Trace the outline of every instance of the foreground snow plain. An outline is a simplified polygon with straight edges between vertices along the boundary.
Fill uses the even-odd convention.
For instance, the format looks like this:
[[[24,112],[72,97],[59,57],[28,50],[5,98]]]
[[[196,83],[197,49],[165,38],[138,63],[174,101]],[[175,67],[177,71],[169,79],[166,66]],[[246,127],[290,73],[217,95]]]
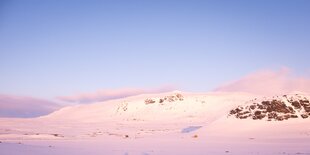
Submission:
[[[264,98],[261,96],[244,93],[187,93],[175,91],[167,93],[142,95],[99,103],[66,107],[49,115],[30,119],[14,119],[4,118],[0,119],[0,155],[51,155],[74,154],[78,155],[101,154],[131,155],[172,154],[226,154],[240,155],[255,154],[267,155],[282,154],[310,154],[310,119],[299,118],[282,121],[268,121],[264,120],[240,119],[229,116],[229,111],[234,108],[256,98]]]

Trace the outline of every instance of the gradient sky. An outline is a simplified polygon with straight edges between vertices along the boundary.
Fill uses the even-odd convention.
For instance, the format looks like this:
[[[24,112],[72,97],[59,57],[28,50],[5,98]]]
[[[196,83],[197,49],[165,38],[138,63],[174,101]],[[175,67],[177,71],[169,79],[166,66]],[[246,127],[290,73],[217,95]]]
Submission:
[[[113,0],[109,1],[49,0],[1,0],[0,5],[0,93],[50,98],[57,96],[73,94],[79,92],[91,92],[99,89],[134,88],[151,88],[166,85],[173,85],[182,90],[191,91],[209,91],[223,83],[260,69],[276,69],[284,66],[292,69],[298,75],[310,74],[310,0],[289,1],[279,0],[237,1],[170,1],[166,0],[124,1]]]

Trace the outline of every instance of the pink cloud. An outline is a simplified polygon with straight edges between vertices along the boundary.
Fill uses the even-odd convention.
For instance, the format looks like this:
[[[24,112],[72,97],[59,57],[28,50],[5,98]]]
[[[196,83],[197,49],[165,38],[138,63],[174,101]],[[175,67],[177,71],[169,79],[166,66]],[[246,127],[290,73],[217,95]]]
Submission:
[[[158,93],[171,91],[175,89],[175,87],[171,86],[164,86],[162,87],[161,87],[153,89],[145,89],[133,88],[129,88],[105,90],[99,90],[95,92],[89,93],[85,93],[69,96],[62,96],[56,98],[59,99],[59,100],[68,102],[87,103],[97,102],[109,100],[114,99],[116,99],[143,94]]]
[[[34,97],[18,96],[0,94],[0,117],[35,117],[45,115],[54,111],[60,108],[60,105],[56,104],[56,103],[41,99],[33,98]]]
[[[215,89],[215,91],[219,91],[230,92],[234,91],[243,92],[253,93],[255,94],[268,95],[283,94],[290,93],[296,91],[310,93],[310,78],[308,77],[302,77],[294,76],[291,70],[287,68],[283,68],[277,71],[268,70],[264,70],[252,73],[236,81],[226,84]]]

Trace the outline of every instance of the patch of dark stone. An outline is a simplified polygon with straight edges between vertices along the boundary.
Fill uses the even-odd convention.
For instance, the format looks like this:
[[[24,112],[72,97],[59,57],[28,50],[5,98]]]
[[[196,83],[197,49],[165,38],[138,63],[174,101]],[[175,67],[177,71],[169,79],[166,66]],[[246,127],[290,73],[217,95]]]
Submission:
[[[182,94],[176,93],[178,94],[167,96],[163,97],[165,98],[160,98],[158,102],[158,103],[163,104],[164,102],[168,102],[183,101],[184,99],[184,98]],[[146,99],[145,102],[146,106],[148,104],[153,104],[157,102],[153,99]]]
[[[234,115],[236,118],[241,119],[245,119],[250,118],[254,120],[260,120],[266,117],[268,121],[273,121],[271,120],[280,121],[287,120],[291,118],[298,118],[298,115],[294,114],[297,112],[294,109],[294,108],[300,112],[303,108],[305,112],[299,116],[304,119],[310,117],[310,105],[309,100],[305,98],[306,99],[300,100],[287,99],[287,101],[293,106],[287,106],[283,101],[274,99],[269,101],[267,100],[260,103],[253,103],[252,105],[244,107],[240,106],[234,109],[229,112],[229,115]],[[282,96],[287,98],[287,96],[286,95]]]
[[[289,100],[287,101],[293,105],[291,106],[293,106],[297,109],[302,109],[303,108],[306,112],[310,112],[310,104],[308,99],[303,99],[305,100],[292,101],[294,100]]]
[[[50,134],[56,137],[65,137],[63,135],[57,134]]]
[[[184,99],[183,95],[182,95],[178,93],[178,94],[173,95],[169,96],[165,96],[165,97],[160,99],[159,102],[160,103],[162,103],[166,101],[170,102],[179,101],[183,101]]]
[[[151,99],[146,99],[145,102],[146,106],[148,104],[152,104],[156,102],[155,100]]]
[[[304,118],[308,118],[308,115],[304,114],[301,114],[301,117]]]

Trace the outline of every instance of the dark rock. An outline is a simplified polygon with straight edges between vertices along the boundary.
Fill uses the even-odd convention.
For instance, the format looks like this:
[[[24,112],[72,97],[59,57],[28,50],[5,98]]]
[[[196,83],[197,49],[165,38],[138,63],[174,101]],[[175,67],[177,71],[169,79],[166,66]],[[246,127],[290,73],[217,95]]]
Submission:
[[[266,115],[265,114],[261,114],[261,111],[260,114],[256,114],[252,116],[254,117],[251,117],[255,120],[259,119],[263,119]]]
[[[241,119],[245,119],[251,116],[240,116],[237,118]]]
[[[146,99],[145,102],[145,104],[151,104],[155,103],[155,100],[151,99]]]
[[[181,101],[185,100],[184,99],[183,95],[178,93],[177,92],[176,97]]]
[[[295,113],[294,109],[292,108],[294,107],[289,106],[288,108],[290,112],[291,113]]]
[[[254,110],[256,107],[256,105],[251,105],[250,108],[252,110]]]
[[[290,116],[292,115],[285,115],[283,116],[282,116],[284,120],[286,120],[292,117]]]
[[[167,98],[168,102],[174,102],[175,101],[174,96],[168,96]]]
[[[254,120],[258,120],[262,119],[266,117],[268,121],[281,121],[299,117],[296,113],[304,110],[306,112],[300,116],[303,118],[307,118],[310,117],[310,104],[308,99],[306,98],[296,100],[297,97],[298,98],[300,98],[300,96],[296,96],[296,97],[293,96],[289,98],[287,95],[283,95],[284,99],[279,99],[265,100],[259,103],[255,102],[251,100],[253,102],[252,105],[240,106],[230,111],[229,113],[230,117],[232,115],[239,119],[245,119],[250,118]],[[292,105],[289,105],[289,106],[285,104],[286,101],[290,103]]]
[[[284,119],[282,116],[278,116],[277,118],[276,116],[276,120],[281,121],[285,120]]]
[[[271,107],[267,107],[266,110],[266,112],[272,112],[273,110]]]
[[[272,113],[268,113],[268,119],[272,119],[277,117],[277,114],[274,112],[270,112]]]
[[[261,113],[261,111],[256,111],[255,110],[254,115],[260,115]]]
[[[308,115],[304,114],[301,114],[301,116],[303,119],[308,118]]]
[[[193,138],[198,138],[198,135],[194,135]]]
[[[251,113],[249,111],[246,111],[238,113],[241,115],[245,115]]]
[[[231,110],[229,114],[232,115],[236,114],[237,112],[235,110]]]
[[[171,102],[179,101],[183,101],[184,99],[183,95],[178,93],[177,94],[169,96],[165,96],[164,98],[159,99],[159,103],[162,103],[166,101]]]
[[[298,118],[298,116],[296,115],[292,115],[289,117],[294,118]]]
[[[298,101],[294,101],[290,103],[297,109],[300,109],[301,107],[300,103]]]
[[[290,112],[286,105],[286,104],[283,103],[283,102],[275,100],[274,99],[271,103],[271,105],[270,105],[274,111],[282,113],[289,113]]]
[[[262,103],[261,101],[262,105],[268,106],[269,104],[270,106],[270,101],[262,101]]]
[[[238,108],[235,109],[230,111],[230,115],[233,115],[241,112],[242,110]]]
[[[242,111],[241,109],[237,108],[234,110],[238,113]]]
[[[264,106],[262,105],[258,105],[258,109],[264,109]]]
[[[259,119],[263,119],[266,115],[264,113],[263,115],[261,111],[255,111],[253,117],[251,117],[255,120]]]
[[[159,102],[159,103],[163,103],[164,101],[164,99],[160,99]]]

